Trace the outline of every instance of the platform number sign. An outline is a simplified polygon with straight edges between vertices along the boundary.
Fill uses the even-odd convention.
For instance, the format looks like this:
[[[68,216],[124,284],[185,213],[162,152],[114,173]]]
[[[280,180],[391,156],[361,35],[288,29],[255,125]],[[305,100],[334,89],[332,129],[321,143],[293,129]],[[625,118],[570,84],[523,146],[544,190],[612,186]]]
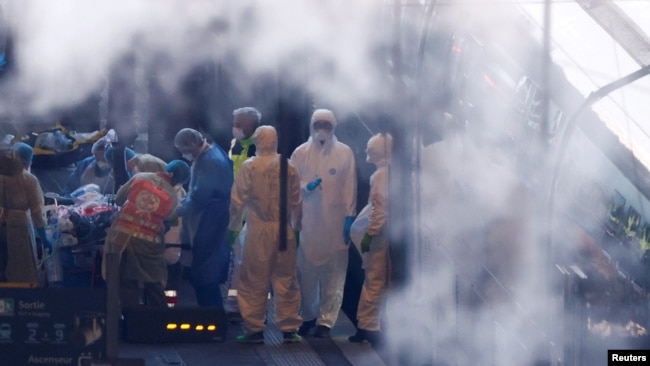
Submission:
[[[106,348],[105,335],[106,326],[105,322],[106,294],[102,289],[42,289],[0,288],[0,353],[8,365],[46,364],[69,365],[80,365],[84,359],[100,359],[104,357]]]

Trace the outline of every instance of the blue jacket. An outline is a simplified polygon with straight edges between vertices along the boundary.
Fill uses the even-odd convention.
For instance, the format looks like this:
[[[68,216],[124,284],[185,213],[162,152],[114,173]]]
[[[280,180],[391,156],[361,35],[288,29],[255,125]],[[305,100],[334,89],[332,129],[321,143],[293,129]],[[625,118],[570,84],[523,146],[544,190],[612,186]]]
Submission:
[[[232,163],[225,151],[217,145],[213,144],[193,161],[189,188],[187,196],[183,199],[177,211],[183,218],[183,231],[192,244],[193,260],[189,275],[193,286],[202,286],[213,283],[221,283],[226,280],[230,257],[230,249],[228,245],[228,232],[230,196],[233,183],[233,170]]]

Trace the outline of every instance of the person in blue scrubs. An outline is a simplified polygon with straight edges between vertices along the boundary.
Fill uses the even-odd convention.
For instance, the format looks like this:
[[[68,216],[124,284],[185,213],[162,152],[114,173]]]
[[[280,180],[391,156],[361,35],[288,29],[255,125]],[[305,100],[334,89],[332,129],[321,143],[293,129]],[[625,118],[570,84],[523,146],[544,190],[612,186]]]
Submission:
[[[219,285],[226,281],[230,257],[230,249],[228,245],[228,232],[230,196],[234,178],[232,163],[225,151],[217,145],[208,143],[200,132],[189,128],[184,128],[179,131],[175,137],[174,143],[185,159],[192,162],[190,183],[187,196],[182,200],[177,212],[182,218],[182,240],[192,245],[192,262],[189,273],[189,280],[195,290],[198,306],[224,308]]]

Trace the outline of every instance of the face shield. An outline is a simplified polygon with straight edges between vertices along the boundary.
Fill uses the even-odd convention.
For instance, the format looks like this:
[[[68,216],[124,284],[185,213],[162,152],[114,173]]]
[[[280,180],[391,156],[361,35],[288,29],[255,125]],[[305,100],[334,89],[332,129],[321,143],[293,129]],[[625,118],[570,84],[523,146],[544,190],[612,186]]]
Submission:
[[[312,125],[313,135],[313,139],[323,144],[333,138],[333,126],[331,122],[327,121],[315,121]]]

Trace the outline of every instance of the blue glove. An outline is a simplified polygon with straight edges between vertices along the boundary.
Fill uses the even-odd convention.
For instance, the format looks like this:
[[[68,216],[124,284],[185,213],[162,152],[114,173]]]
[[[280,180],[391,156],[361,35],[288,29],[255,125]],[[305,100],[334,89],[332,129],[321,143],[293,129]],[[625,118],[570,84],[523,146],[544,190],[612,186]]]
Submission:
[[[310,182],[306,185],[306,187],[308,191],[312,191],[317,188],[321,184],[322,180],[321,178],[318,178]]]
[[[300,244],[300,231],[294,230],[295,241],[296,243],[296,248],[298,248]]]
[[[372,241],[372,237],[367,233],[366,233],[363,238],[360,245],[362,254],[370,251],[370,246]]]
[[[44,227],[36,228],[36,230],[35,230],[39,237],[42,243],[44,248],[47,252],[47,256],[48,255],[52,254],[53,250],[53,245],[51,241],[49,239],[46,234],[45,227],[43,226]]]
[[[346,245],[350,243],[351,241],[350,232],[352,223],[354,222],[354,216],[347,216],[345,218],[343,230],[343,235],[344,241]]]

